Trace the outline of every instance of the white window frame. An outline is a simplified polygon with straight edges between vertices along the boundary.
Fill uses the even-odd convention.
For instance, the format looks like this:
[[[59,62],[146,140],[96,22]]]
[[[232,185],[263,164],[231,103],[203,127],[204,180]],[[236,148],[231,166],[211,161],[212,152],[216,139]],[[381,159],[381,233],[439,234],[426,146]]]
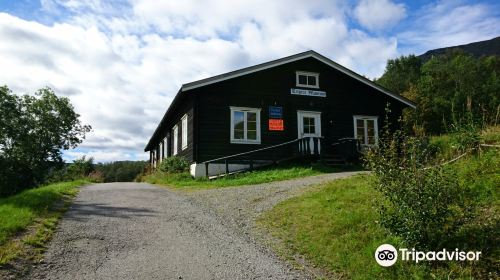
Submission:
[[[172,153],[174,156],[177,155],[178,151],[178,125],[175,125],[172,130],[173,138],[173,151]]]
[[[184,150],[188,147],[188,116],[186,113],[181,119],[181,149]]]
[[[261,124],[260,119],[261,108],[238,107],[230,106],[230,143],[235,144],[261,144]],[[244,112],[244,139],[234,139],[234,112]],[[251,140],[247,139],[247,112],[256,113],[256,140]]]
[[[357,127],[357,120],[364,120],[364,132],[363,139],[364,139],[363,143],[359,143],[363,146],[365,146],[369,147],[378,144],[378,116],[353,115],[354,131],[354,138],[358,140]],[[374,133],[375,140],[375,144],[368,144],[368,127],[366,124],[366,120],[373,120],[374,122],[374,129],[375,135]]]
[[[296,86],[299,87],[314,88],[318,89],[319,87],[319,73],[311,72],[300,71],[296,71]],[[299,81],[299,76],[301,75],[310,76],[314,76],[316,79],[316,85],[302,84]],[[306,81],[308,80],[306,77]]]

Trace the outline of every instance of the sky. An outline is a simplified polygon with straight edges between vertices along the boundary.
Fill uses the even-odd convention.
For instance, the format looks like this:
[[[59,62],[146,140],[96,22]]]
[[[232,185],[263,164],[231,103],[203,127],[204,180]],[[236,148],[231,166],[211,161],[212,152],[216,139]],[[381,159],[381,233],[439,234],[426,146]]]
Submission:
[[[420,54],[432,49],[494,38],[500,35],[500,1],[425,1],[361,0],[357,1],[313,0],[255,0],[251,1],[211,0],[116,0],[112,1],[96,0],[0,0],[0,85],[6,85],[17,94],[34,93],[37,89],[49,86],[60,96],[68,97],[81,117],[82,123],[92,125],[93,130],[78,148],[64,152],[64,159],[70,161],[83,155],[92,156],[98,162],[147,159],[149,155],[143,152],[144,147],[182,84],[312,49],[369,78],[382,76],[387,60],[401,55]]]

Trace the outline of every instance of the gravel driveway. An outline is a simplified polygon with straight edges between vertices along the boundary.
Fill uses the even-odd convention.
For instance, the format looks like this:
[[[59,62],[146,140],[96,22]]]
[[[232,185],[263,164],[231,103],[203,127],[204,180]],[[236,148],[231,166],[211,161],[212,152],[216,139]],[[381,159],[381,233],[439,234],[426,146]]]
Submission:
[[[188,192],[173,191],[142,183],[115,183],[91,185],[83,188],[59,225],[55,235],[45,255],[45,261],[33,270],[30,279],[312,279],[306,272],[296,270],[278,258],[269,250],[253,241],[248,233],[257,214],[271,207],[278,202],[299,193],[308,186],[335,178],[349,176],[353,173],[344,173],[315,176],[301,179],[251,186]]]

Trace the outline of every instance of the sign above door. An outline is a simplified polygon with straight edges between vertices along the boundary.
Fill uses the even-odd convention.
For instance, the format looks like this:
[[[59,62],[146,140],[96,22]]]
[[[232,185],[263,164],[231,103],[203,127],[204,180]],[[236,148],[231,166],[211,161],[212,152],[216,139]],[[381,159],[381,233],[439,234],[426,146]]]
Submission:
[[[326,97],[326,92],[324,91],[311,90],[301,89],[292,88],[291,90],[291,94],[294,95],[310,96],[319,97]]]

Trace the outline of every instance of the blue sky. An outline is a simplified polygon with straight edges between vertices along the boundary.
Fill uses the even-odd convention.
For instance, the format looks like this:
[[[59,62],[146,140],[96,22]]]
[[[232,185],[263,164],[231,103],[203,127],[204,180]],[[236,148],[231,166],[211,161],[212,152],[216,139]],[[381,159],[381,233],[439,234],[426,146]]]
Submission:
[[[339,1],[325,0],[264,0],[242,1],[214,0],[178,1],[138,0],[104,1],[98,0],[76,0],[8,1],[0,0],[0,60],[7,71],[0,72],[0,84],[6,84],[17,93],[29,93],[40,87],[50,86],[59,94],[70,98],[83,121],[92,125],[94,129],[78,149],[65,152],[65,159],[71,160],[84,154],[92,156],[98,161],[130,160],[147,158],[143,148],[181,84],[269,60],[312,49],[367,77],[374,78],[382,75],[387,59],[410,53],[420,54],[431,49],[489,39],[500,35],[500,1],[404,1],[382,0]]]

